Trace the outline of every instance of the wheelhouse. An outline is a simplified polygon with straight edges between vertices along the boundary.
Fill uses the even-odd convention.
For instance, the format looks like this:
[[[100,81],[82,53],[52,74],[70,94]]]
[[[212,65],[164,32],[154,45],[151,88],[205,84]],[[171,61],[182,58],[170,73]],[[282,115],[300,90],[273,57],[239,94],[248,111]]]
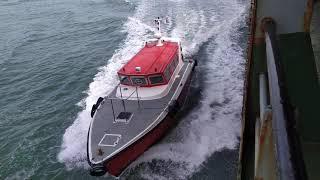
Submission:
[[[163,42],[162,46],[158,46],[154,45],[153,46],[147,45],[125,65],[121,68],[118,72],[119,79],[121,84],[131,86],[149,87],[168,84],[176,68],[179,63],[179,44],[175,42]]]

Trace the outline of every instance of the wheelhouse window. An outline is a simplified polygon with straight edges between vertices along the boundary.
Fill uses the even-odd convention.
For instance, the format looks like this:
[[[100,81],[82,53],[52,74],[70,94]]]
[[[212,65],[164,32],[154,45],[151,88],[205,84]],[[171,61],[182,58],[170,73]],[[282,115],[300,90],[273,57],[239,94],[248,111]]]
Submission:
[[[169,66],[170,66],[170,72],[173,73],[176,67],[174,61],[172,61]]]
[[[131,83],[128,76],[120,75],[119,74],[119,79],[121,84],[123,84],[130,85]]]
[[[177,55],[175,55],[173,59],[169,65],[168,65],[170,69],[170,72],[173,73],[178,63],[177,62]]]
[[[151,84],[152,85],[163,84],[164,82],[163,76],[161,75],[153,75],[155,76],[151,76],[150,75],[149,80]]]
[[[175,55],[174,62],[173,60],[174,63],[175,68],[178,64],[178,55]]]
[[[146,81],[145,77],[141,76],[131,76],[131,80],[133,85],[140,86],[142,86],[147,85],[147,81]]]
[[[171,76],[169,67],[168,65],[165,71],[164,70],[164,75],[167,81],[169,81]]]

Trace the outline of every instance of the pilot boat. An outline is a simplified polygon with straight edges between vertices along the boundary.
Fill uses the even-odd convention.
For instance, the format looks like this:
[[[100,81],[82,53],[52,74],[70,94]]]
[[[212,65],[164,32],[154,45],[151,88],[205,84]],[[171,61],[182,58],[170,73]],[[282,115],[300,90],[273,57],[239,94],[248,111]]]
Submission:
[[[87,143],[87,156],[88,162],[91,167],[90,174],[94,176],[100,176],[106,173],[117,177],[125,170],[128,165],[142,154],[168,132],[168,131],[175,123],[175,115],[184,104],[189,88],[193,70],[196,65],[196,60],[183,58],[180,40],[175,38],[161,37],[160,26],[161,18],[155,20],[159,31],[155,35],[156,38],[148,40],[145,44],[143,48],[118,71],[119,83],[108,96],[99,98],[92,108],[91,115],[92,118],[88,132]]]

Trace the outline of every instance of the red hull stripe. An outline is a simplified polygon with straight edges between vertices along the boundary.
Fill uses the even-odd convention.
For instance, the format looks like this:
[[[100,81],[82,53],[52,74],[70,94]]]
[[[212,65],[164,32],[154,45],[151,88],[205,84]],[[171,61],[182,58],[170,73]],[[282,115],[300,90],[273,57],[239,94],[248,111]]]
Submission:
[[[119,176],[124,169],[134,160],[139,156],[145,152],[148,148],[163,136],[166,131],[170,128],[173,123],[173,119],[169,116],[167,116],[156,128],[146,135],[141,139],[131,146],[118,154],[116,157],[106,163],[106,168],[109,174],[111,174],[115,176]]]

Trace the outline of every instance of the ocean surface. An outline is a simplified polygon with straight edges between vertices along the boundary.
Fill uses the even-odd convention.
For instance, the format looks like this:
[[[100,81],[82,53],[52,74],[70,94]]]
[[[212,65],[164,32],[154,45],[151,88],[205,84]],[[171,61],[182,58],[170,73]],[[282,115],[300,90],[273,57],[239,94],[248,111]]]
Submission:
[[[168,22],[163,25],[163,35],[181,38],[184,56],[195,58],[198,62],[187,104],[178,116],[179,124],[169,132],[167,136],[151,148],[127,168],[120,179],[235,179],[236,173],[241,122],[242,95],[247,41],[247,20],[250,2],[246,0],[86,0],[0,0],[0,179],[97,179],[88,175],[88,165],[86,161],[86,137],[89,124],[91,120],[89,111],[98,97],[107,95],[118,82],[116,72],[125,63],[143,46],[145,40],[153,36],[155,30],[153,19],[159,16],[168,18]],[[107,175],[101,178],[114,179]]]

